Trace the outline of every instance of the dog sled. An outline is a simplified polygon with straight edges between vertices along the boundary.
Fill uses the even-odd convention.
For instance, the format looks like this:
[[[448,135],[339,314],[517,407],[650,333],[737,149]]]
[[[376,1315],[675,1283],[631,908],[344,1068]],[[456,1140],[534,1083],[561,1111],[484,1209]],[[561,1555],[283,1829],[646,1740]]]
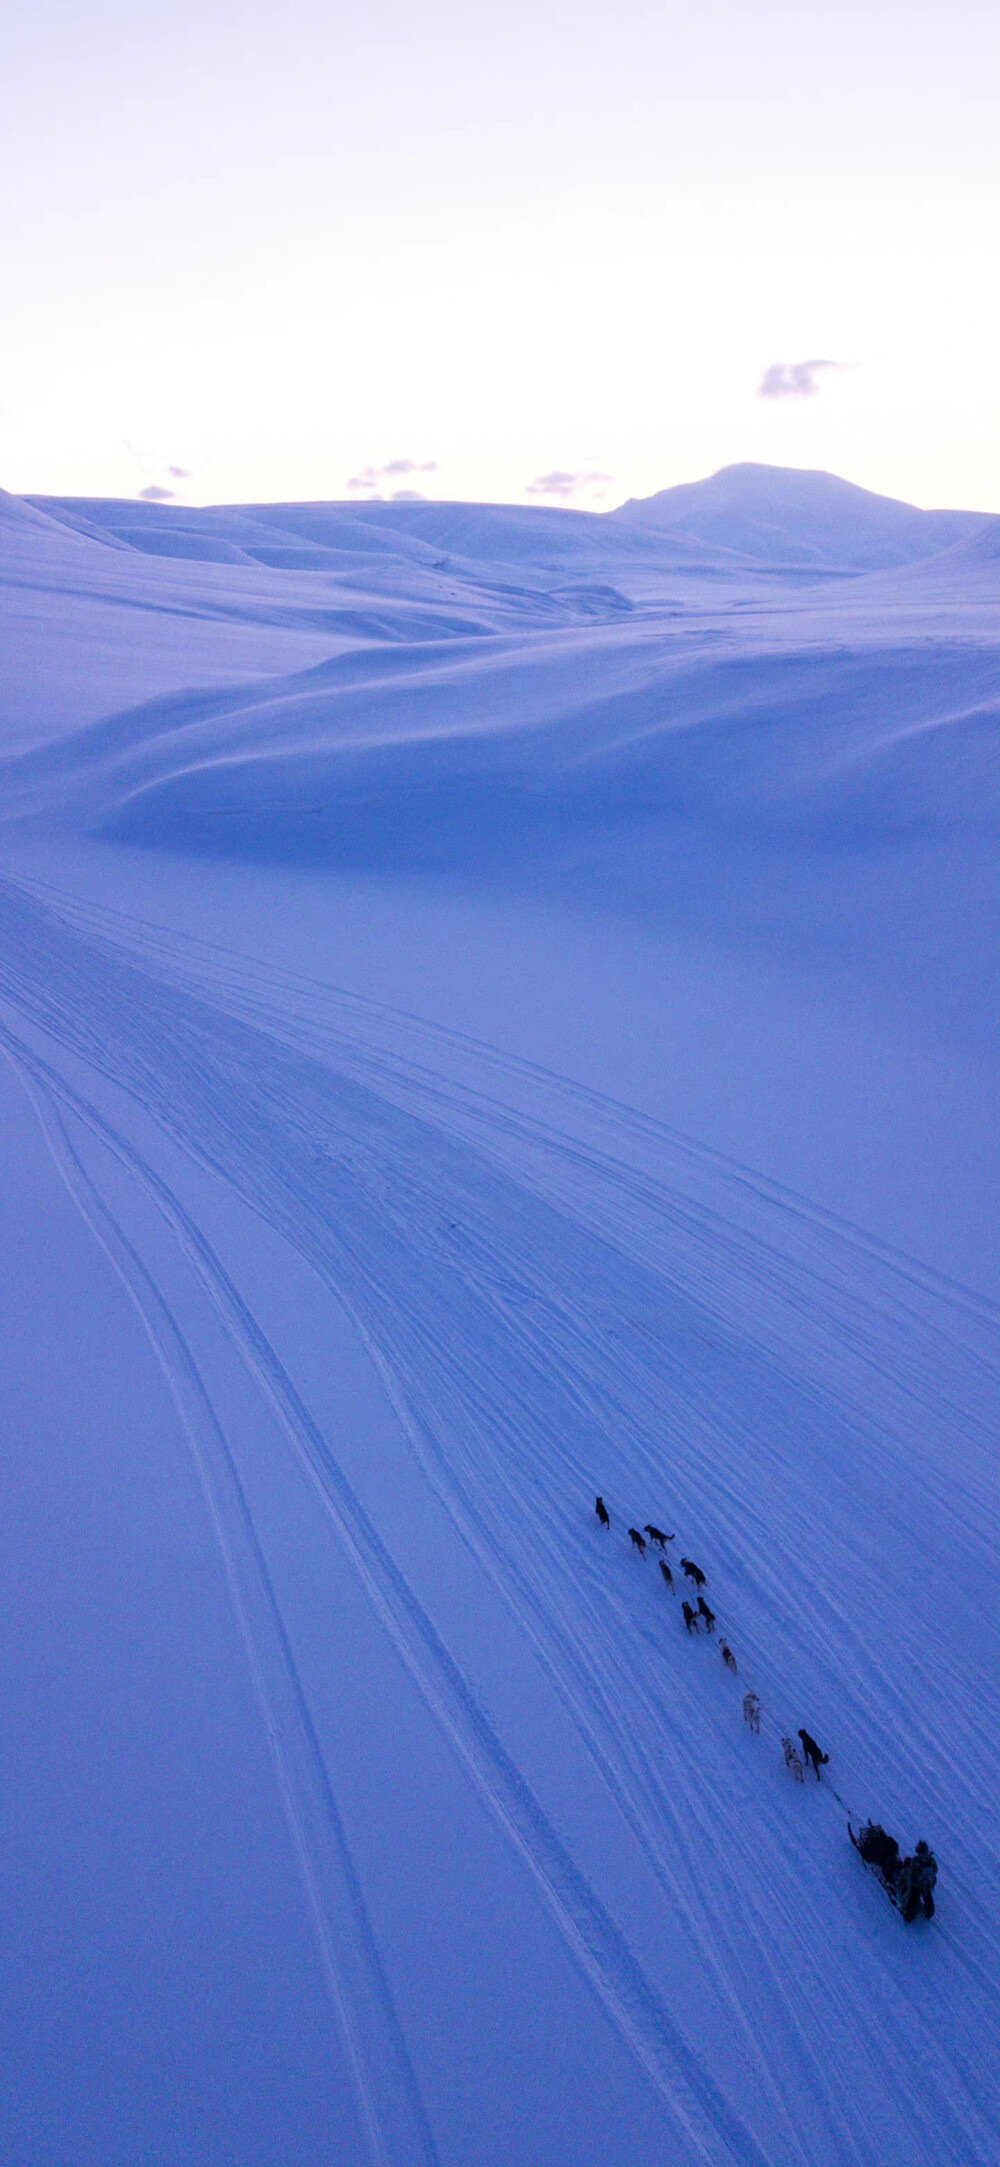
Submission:
[[[895,1909],[900,1910],[898,1879],[900,1863],[898,1849],[879,1824],[866,1823],[857,1835],[848,1821],[850,1839],[864,1866],[884,1890]],[[891,1855],[890,1846],[895,1849],[895,1859]]]
[[[912,1923],[921,1908],[928,1919],[934,1914],[933,1891],[937,1876],[936,1862],[925,1844],[919,1844],[914,1858],[901,1859],[896,1839],[890,1837],[880,1824],[867,1822],[856,1835],[849,1820],[848,1827],[851,1841],[866,1868],[875,1878],[906,1923]]]

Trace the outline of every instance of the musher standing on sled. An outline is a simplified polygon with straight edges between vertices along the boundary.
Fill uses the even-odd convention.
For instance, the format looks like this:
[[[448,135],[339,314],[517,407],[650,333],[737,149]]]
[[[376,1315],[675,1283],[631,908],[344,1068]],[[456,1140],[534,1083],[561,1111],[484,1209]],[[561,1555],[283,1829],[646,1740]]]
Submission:
[[[935,1908],[933,1892],[937,1876],[937,1863],[926,1842],[917,1843],[915,1855],[903,1861],[899,1871],[897,1886],[899,1906],[905,1923],[913,1923],[921,1907],[928,1919],[933,1917]]]

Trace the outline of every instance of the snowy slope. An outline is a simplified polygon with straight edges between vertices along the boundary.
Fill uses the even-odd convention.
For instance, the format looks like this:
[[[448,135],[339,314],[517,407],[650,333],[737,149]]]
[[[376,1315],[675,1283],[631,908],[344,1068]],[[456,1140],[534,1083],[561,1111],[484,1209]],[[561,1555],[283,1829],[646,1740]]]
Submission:
[[[281,627],[269,621],[260,579],[200,566],[204,587],[190,650],[174,638],[172,683],[81,728],[88,711],[8,763],[4,796],[10,815],[241,861],[464,875],[635,905],[771,929],[855,959],[884,952],[909,980],[947,976],[972,1029],[989,1031],[995,995],[997,649],[992,528],[916,566],[813,588],[743,578],[623,612],[592,588],[584,611],[576,594],[503,590],[468,569],[423,572],[376,557],[350,568],[352,592],[317,577],[327,609],[307,608],[301,578],[291,585]],[[123,616],[152,690],[160,657],[114,557],[115,669],[124,662]],[[212,609],[223,620],[206,689],[177,688],[180,667],[200,668]],[[41,701],[50,664],[27,642],[22,669]],[[177,611],[190,601],[189,572],[171,563],[168,592]],[[241,677],[219,688],[214,670],[232,666],[238,651]],[[280,666],[295,646],[305,666]],[[152,575],[140,558],[143,597]]]
[[[22,684],[5,762],[0,1019],[7,1239],[3,1253],[7,1570],[2,1704],[5,1995],[16,2055],[1,2149],[13,2161],[509,2162],[520,2167],[630,2167],[634,2160],[907,2167],[992,2157],[996,1845],[992,1732],[996,1310],[981,1292],[983,1257],[946,1230],[909,1255],[878,1155],[911,1154],[898,1186],[934,1196],[986,1177],[975,1120],[956,1121],[961,1077],[983,1078],[993,622],[976,537],[916,565],[805,590],[731,572],[595,617],[555,594],[542,558],[508,591],[485,558],[442,567],[361,549],[335,572],[127,550],[15,506],[5,530],[4,587]],[[770,1091],[834,1011],[862,1069],[891,1006],[902,1068],[938,1078],[939,1128],[853,1101],[858,1180],[808,1200],[739,1071]],[[750,991],[729,1059],[702,1052],[702,1132],[671,1123],[681,1080],[646,1081],[659,1018],[634,1004],[624,1045],[591,1015],[667,944]],[[848,1810],[932,1841],[942,1866],[938,1917],[906,1931],[849,1849]],[[626,1534],[649,1519],[703,1566],[737,1679]],[[822,1784],[789,1780],[778,1741],[806,1723],[831,1754]],[[850,1081],[834,1072],[812,1113],[820,1162]],[[675,1063],[700,1012],[677,967]],[[759,1738],[739,1718],[748,1684],[764,1703]],[[506,954],[517,996],[483,991]]]

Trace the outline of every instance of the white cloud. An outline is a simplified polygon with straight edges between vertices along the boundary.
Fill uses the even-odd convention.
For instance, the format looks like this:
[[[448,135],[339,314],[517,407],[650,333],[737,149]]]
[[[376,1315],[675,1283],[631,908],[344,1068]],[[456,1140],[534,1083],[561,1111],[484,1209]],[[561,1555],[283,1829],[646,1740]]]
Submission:
[[[197,469],[180,463],[175,454],[148,447],[125,438],[122,445],[141,477],[150,477],[136,493],[145,501],[165,501],[175,495],[176,491],[169,484],[186,482],[194,478]]]
[[[845,365],[822,357],[791,363],[775,362],[767,367],[758,386],[757,396],[763,398],[808,397],[815,396],[820,388],[816,379],[823,372],[839,372]]]
[[[603,493],[603,485],[610,484],[615,477],[602,471],[587,469],[573,472],[565,470],[553,470],[536,478],[525,486],[524,494],[554,497],[564,501],[583,491],[594,491],[599,495]]]
[[[406,458],[395,458],[381,466],[369,465],[348,480],[347,489],[353,492],[378,492],[382,483],[411,475],[436,473],[437,465],[435,461],[419,462]]]

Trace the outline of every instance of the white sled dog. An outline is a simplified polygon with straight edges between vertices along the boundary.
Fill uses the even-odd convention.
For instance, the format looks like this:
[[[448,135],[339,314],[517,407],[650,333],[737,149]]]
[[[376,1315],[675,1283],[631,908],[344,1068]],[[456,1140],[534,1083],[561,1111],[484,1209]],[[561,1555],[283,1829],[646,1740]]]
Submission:
[[[786,1767],[792,1774],[795,1780],[800,1783],[804,1782],[804,1768],[802,1760],[792,1740],[788,1736],[783,1736],[781,1742]]]

